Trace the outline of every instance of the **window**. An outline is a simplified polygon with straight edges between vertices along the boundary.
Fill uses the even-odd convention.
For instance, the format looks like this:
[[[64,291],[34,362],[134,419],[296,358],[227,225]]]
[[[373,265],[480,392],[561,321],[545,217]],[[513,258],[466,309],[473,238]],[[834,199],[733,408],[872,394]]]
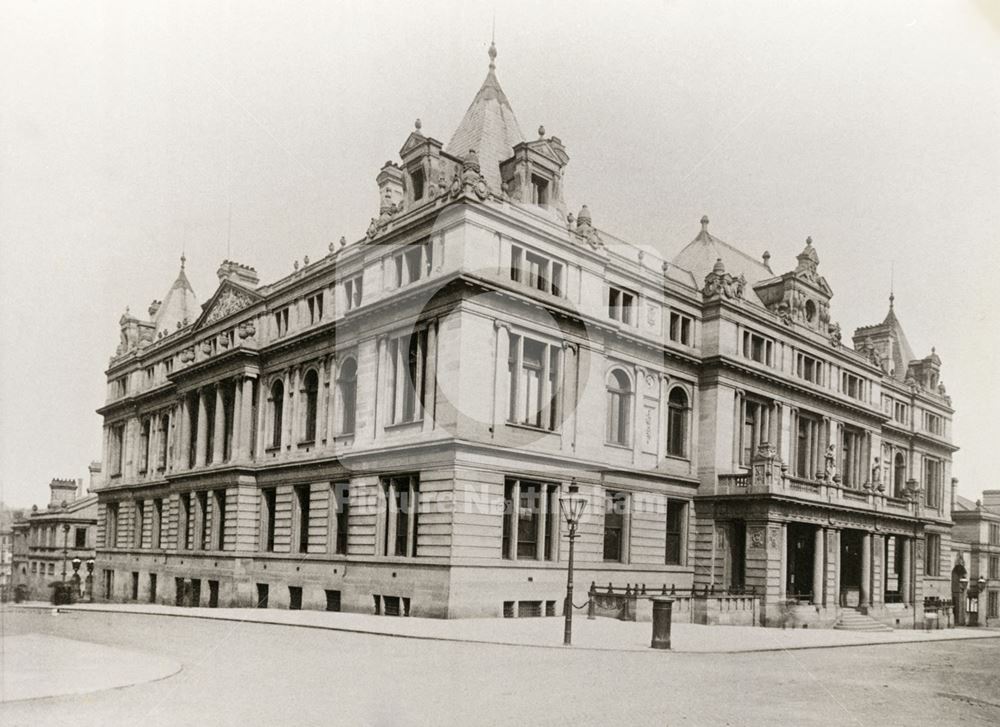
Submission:
[[[395,271],[395,287],[399,288],[413,283],[430,274],[432,267],[432,248],[430,242],[423,242],[409,245],[392,259]]]
[[[261,543],[265,552],[273,552],[275,547],[276,494],[276,490],[272,488],[261,490]]]
[[[340,367],[337,381],[338,395],[338,434],[353,434],[355,430],[357,378],[357,360],[352,357],[346,359]]]
[[[155,366],[152,365],[145,367],[144,372],[145,378],[145,382],[147,386],[152,386],[155,380]]]
[[[815,384],[822,385],[823,381],[822,375],[823,371],[823,365],[821,361],[813,357],[803,353],[796,354],[796,372],[798,377]]]
[[[278,377],[271,386],[270,407],[271,405],[272,422],[270,448],[279,448],[282,443],[283,420],[284,398],[284,385],[282,380]]]
[[[307,298],[307,306],[310,324],[315,324],[320,322],[323,317],[323,293],[319,292]]]
[[[294,486],[293,508],[293,527],[294,531],[292,540],[294,552],[307,553],[309,549],[309,533],[311,486],[307,485]]]
[[[334,554],[347,554],[348,546],[350,499],[349,483],[345,482],[332,483],[329,501],[330,512],[329,520],[332,531],[330,538]]]
[[[276,335],[278,337],[282,337],[288,332],[289,322],[289,307],[286,307],[274,312],[274,319]]]
[[[559,486],[555,484],[508,478],[505,482],[502,533],[502,558],[510,559],[554,560],[558,542],[559,510],[558,494]]]
[[[943,435],[943,426],[942,419],[939,415],[925,410],[924,415],[924,430],[929,433],[940,436]]]
[[[794,462],[794,474],[800,478],[811,479],[817,475],[820,469],[821,448],[820,437],[822,422],[817,418],[799,412],[796,416],[796,454]]]
[[[303,415],[305,419],[303,429],[305,442],[312,442],[316,441],[317,426],[318,384],[318,375],[316,369],[310,369],[303,378],[303,387],[302,391],[305,403]]]
[[[865,400],[865,380],[860,377],[846,371],[841,374],[841,392],[851,398],[861,401]]]
[[[864,453],[865,435],[862,431],[845,425],[842,429],[841,442],[841,479],[843,487],[859,488],[865,480],[864,465],[865,458]]]
[[[605,494],[604,524],[603,537],[603,559],[607,561],[622,562],[624,553],[624,545],[623,541],[625,516],[628,506],[628,496],[622,492],[607,490]]]
[[[207,490],[202,490],[194,493],[196,509],[195,532],[194,542],[197,549],[204,550],[210,549],[212,544],[210,528],[206,527],[208,521],[208,496],[209,494]]]
[[[410,179],[413,196],[413,200],[416,201],[422,199],[424,195],[424,190],[425,182],[423,170],[418,168],[411,171],[410,174]]]
[[[510,277],[514,281],[553,295],[561,297],[564,295],[564,267],[562,263],[519,246],[513,245],[511,253],[511,264]]]
[[[425,388],[425,379],[427,351],[427,330],[423,329],[388,341],[389,373],[390,379],[387,383],[391,394],[388,400],[391,407],[388,418],[392,424],[396,424],[417,421],[423,417]]]
[[[173,359],[165,359],[163,363],[164,365],[164,369],[165,375],[169,376],[173,370]]]
[[[906,463],[903,453],[897,452],[893,458],[893,493],[896,498],[902,498],[906,496]]]
[[[360,306],[362,301],[363,287],[363,276],[359,274],[344,280],[345,301],[346,303],[346,310],[350,311]]]
[[[77,527],[75,530],[74,547],[77,549],[85,549],[87,545],[87,528]]]
[[[687,456],[688,421],[688,396],[682,387],[674,387],[670,392],[668,399],[667,440],[667,456],[682,457]]]
[[[120,476],[122,472],[124,453],[123,441],[124,435],[124,424],[114,424],[109,429],[109,472],[110,476],[115,477]]]
[[[383,554],[393,556],[412,557],[417,555],[417,533],[419,525],[419,477],[414,475],[383,478],[382,484],[385,507],[383,511]]]
[[[181,550],[191,548],[191,540],[189,536],[190,518],[190,493],[182,493],[179,495],[178,514],[177,548]]]
[[[924,481],[925,503],[928,508],[939,509],[941,505],[941,493],[943,482],[943,464],[940,460],[929,458],[924,458]]]
[[[608,314],[611,319],[615,320],[627,325],[635,325],[636,298],[636,294],[613,286],[609,287],[608,302]]]
[[[671,310],[669,321],[669,339],[674,342],[688,346],[692,346],[692,337],[693,319],[690,317]]]
[[[118,533],[119,503],[109,503],[107,507],[105,525],[105,543],[106,547],[113,548],[118,547]]]
[[[509,387],[509,403],[508,420],[513,423],[527,425],[555,431],[560,421],[559,402],[559,373],[561,361],[561,348],[519,335],[511,334],[508,361]]]
[[[988,577],[991,579],[996,579],[1000,578],[1000,556],[989,556]]]
[[[1000,617],[1000,592],[994,590],[988,592],[987,617],[993,619]]]
[[[531,182],[532,203],[543,207],[548,205],[549,201],[549,181],[537,175],[531,175]]]
[[[773,359],[773,341],[751,331],[743,331],[743,356],[759,363],[771,366]]]
[[[629,445],[631,427],[630,422],[632,392],[631,381],[625,372],[621,369],[615,369],[609,373],[607,380],[607,427],[606,438],[609,443],[625,446]]]
[[[1000,524],[996,523],[990,523],[988,529],[988,540],[990,545],[1000,545]]]
[[[667,499],[666,526],[665,564],[672,565],[682,565],[686,502],[678,500]]]
[[[153,507],[151,529],[151,548],[156,549],[162,548],[163,516],[163,498],[158,498],[153,500]]]
[[[225,490],[213,490],[212,513],[212,528],[211,549],[222,551],[225,547],[226,525],[226,514],[227,494]]]
[[[940,556],[940,535],[936,534],[927,534],[925,541],[925,565],[927,575],[935,577],[940,576],[941,571]]]
[[[110,381],[110,399],[116,399],[124,397],[128,392],[127,381],[127,377],[123,376]]]
[[[741,457],[740,464],[745,465],[750,465],[752,458],[762,444],[770,442],[770,430],[772,409],[770,404],[750,398],[745,398],[742,404],[741,427],[739,435],[741,443],[740,453]]]
[[[168,459],[168,451],[169,419],[168,415],[161,415],[158,419],[159,426],[158,441],[158,451],[156,468],[159,471],[165,470]]]
[[[893,401],[893,419],[902,424],[907,424],[909,420],[908,415],[908,408],[907,404],[900,402]]]
[[[134,504],[133,537],[133,544],[137,549],[142,547],[143,528],[144,524],[145,504],[143,500],[136,500]]]

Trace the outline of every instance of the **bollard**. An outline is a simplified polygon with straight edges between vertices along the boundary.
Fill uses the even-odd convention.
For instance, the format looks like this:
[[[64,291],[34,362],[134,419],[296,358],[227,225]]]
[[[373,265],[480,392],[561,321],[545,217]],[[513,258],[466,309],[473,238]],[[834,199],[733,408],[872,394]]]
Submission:
[[[671,644],[672,598],[655,595],[652,599],[652,635],[651,648],[658,649],[671,649]]]

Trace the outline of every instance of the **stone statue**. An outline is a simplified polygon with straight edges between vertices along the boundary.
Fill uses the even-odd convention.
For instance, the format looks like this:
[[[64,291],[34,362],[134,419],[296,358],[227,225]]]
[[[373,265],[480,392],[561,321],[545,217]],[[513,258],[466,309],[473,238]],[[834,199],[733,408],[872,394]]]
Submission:
[[[835,481],[837,477],[837,470],[835,462],[836,458],[836,449],[835,445],[831,443],[827,447],[824,459],[825,461],[825,468],[824,473],[825,479],[829,482]]]

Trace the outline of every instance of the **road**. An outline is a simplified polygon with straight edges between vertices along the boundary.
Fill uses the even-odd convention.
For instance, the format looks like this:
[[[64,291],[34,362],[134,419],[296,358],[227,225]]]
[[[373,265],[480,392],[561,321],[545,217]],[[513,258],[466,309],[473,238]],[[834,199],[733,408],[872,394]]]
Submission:
[[[4,635],[40,633],[164,656],[181,662],[183,670],[167,679],[89,694],[9,703],[0,707],[2,725],[294,725],[477,725],[510,724],[571,725],[865,725],[1000,724],[1000,639],[874,646],[728,655],[663,653],[620,653],[428,641],[344,633],[292,627],[127,614],[91,613],[29,613],[16,611],[3,614]]]

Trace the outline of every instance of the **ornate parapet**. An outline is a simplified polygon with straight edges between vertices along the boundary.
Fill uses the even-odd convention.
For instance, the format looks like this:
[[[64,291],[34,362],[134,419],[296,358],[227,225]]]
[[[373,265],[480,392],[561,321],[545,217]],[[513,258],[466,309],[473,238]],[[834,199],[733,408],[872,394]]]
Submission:
[[[706,300],[723,298],[736,300],[743,299],[747,281],[742,274],[737,278],[726,272],[725,266],[721,258],[718,258],[713,268],[705,278],[705,283],[702,290],[702,294]]]

